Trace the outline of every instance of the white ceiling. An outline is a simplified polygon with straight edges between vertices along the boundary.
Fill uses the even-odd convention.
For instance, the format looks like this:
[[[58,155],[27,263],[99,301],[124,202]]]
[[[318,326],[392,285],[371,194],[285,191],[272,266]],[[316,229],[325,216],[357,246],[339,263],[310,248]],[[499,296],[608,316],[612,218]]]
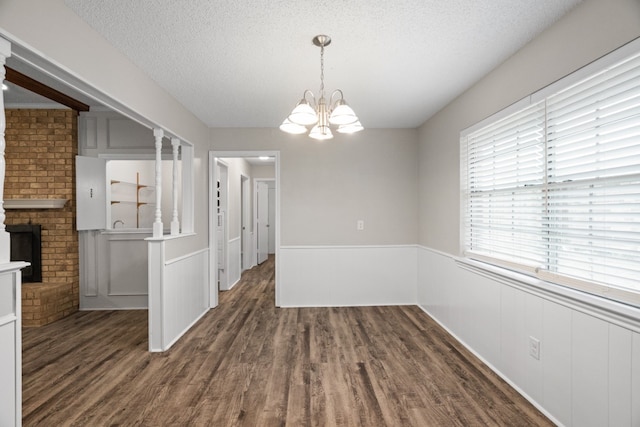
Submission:
[[[328,34],[333,41],[325,50],[325,85],[328,92],[340,88],[366,128],[415,128],[575,6],[580,0],[320,0],[313,1],[261,0],[64,0],[70,8],[210,127],[278,127],[307,88],[317,93],[320,81],[319,49],[310,42],[316,34]]]

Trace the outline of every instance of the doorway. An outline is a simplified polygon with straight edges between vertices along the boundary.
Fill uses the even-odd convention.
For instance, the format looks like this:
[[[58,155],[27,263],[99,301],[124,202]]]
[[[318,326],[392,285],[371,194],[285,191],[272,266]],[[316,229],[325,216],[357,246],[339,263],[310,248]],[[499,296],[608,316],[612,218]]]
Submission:
[[[255,225],[256,210],[258,206],[256,199],[256,177],[266,185],[266,211],[262,218],[269,218],[269,205],[271,209],[271,218],[267,220],[267,233],[271,231],[271,245],[266,238],[267,246],[264,250],[265,256],[272,252],[275,256],[275,305],[279,306],[278,275],[278,257],[280,236],[279,217],[279,151],[209,151],[209,183],[210,187],[209,208],[209,218],[210,266],[219,266],[222,259],[225,272],[218,272],[217,268],[213,268],[210,286],[211,296],[211,308],[218,304],[218,291],[230,289],[239,282],[242,272],[256,265],[258,251],[258,229]],[[218,229],[218,206],[217,189],[218,181],[224,173],[219,167],[220,163],[227,165],[227,203],[224,222],[225,234]],[[228,287],[216,286],[220,277],[226,280]],[[268,202],[270,195],[271,203]]]
[[[276,230],[275,217],[275,180],[268,178],[254,178],[254,197],[256,209],[254,211],[254,228],[257,232],[256,245],[257,249],[256,256],[256,264],[261,264],[267,259],[269,254],[275,254],[275,234]]]
[[[228,247],[225,243],[228,239],[227,210],[228,212],[228,167],[226,163],[219,159],[217,159],[215,168],[216,172],[215,188],[216,188],[214,205],[215,225],[216,257],[217,262],[213,264],[215,267],[216,287],[220,290],[229,290],[228,269],[228,259],[227,255]]]
[[[252,256],[251,227],[251,217],[250,188],[250,177],[242,173],[240,176],[241,206],[241,271],[243,272],[252,266]]]

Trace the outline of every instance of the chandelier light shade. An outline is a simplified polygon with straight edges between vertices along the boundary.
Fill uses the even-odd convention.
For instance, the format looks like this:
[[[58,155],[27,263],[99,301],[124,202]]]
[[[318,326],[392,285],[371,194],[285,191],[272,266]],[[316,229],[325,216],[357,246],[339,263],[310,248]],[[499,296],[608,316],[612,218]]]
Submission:
[[[353,133],[364,129],[354,111],[346,102],[342,91],[338,89],[333,92],[327,101],[324,94],[324,48],[331,43],[330,37],[325,35],[319,35],[313,38],[313,43],[321,49],[320,58],[321,71],[320,76],[321,85],[318,100],[310,90],[305,90],[301,99],[280,127],[282,131],[293,134],[307,133],[307,126],[312,126],[308,136],[318,140],[324,140],[334,138],[330,126],[337,126],[337,132],[344,133]]]

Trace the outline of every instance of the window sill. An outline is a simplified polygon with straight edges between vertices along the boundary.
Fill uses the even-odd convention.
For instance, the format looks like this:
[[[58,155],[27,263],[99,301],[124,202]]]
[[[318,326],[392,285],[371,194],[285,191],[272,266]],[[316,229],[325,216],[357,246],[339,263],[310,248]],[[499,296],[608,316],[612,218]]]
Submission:
[[[601,319],[640,334],[640,308],[586,293],[513,271],[482,262],[466,258],[453,258],[459,267],[528,293],[532,294],[550,301]]]

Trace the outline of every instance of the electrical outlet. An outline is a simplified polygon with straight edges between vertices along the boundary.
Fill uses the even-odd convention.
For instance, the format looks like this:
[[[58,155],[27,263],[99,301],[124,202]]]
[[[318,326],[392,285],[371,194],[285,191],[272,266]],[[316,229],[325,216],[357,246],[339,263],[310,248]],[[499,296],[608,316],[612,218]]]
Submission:
[[[360,231],[364,230],[364,221],[362,220],[357,220],[357,230]]]
[[[535,359],[540,361],[540,341],[534,337],[530,336],[529,339],[529,355]]]

